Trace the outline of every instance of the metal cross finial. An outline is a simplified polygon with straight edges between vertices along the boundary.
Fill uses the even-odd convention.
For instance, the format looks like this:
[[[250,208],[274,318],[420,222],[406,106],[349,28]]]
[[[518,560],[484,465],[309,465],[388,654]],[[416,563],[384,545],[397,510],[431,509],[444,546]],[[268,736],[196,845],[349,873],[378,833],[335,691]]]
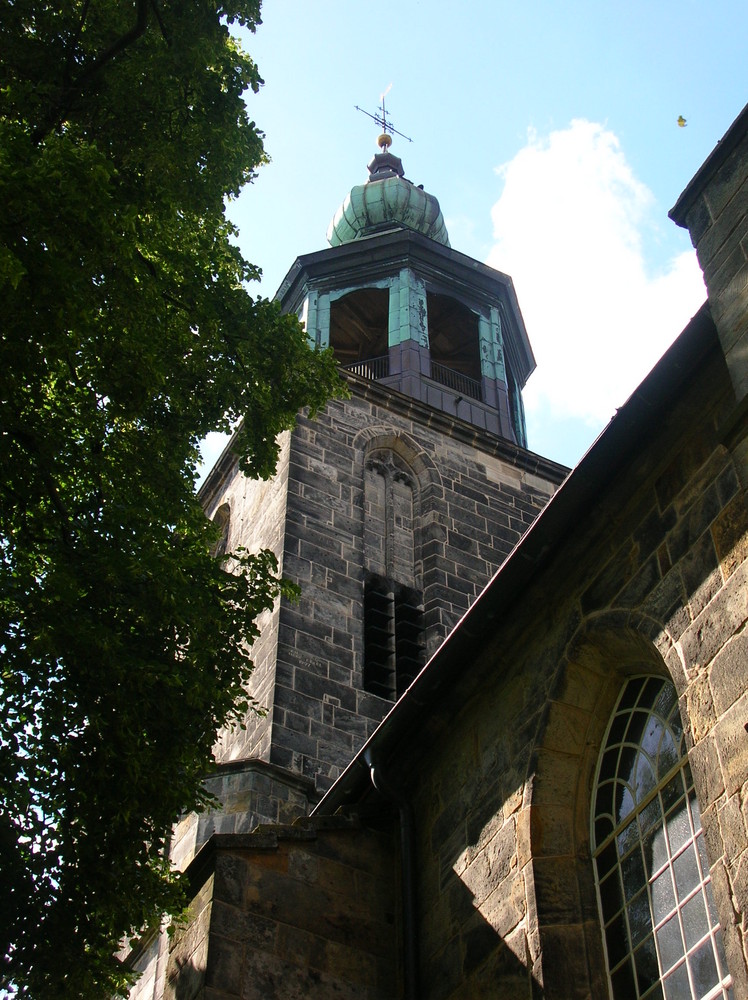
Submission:
[[[387,114],[385,102],[386,91],[381,97],[381,105],[378,109],[379,114],[372,114],[356,105],[355,108],[374,120],[376,124],[382,128],[384,134],[396,134],[410,142],[414,140],[395,129],[387,119]]]

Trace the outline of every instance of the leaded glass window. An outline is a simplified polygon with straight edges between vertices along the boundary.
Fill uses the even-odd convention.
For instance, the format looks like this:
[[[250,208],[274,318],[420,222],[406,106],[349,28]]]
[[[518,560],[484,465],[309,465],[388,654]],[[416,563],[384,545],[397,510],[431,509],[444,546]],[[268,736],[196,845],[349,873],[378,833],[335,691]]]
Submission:
[[[628,681],[621,692],[599,760],[592,820],[592,844],[611,995],[615,1000],[725,1000],[732,997],[701,828],[699,809],[687,757],[674,685],[660,678],[640,677]]]

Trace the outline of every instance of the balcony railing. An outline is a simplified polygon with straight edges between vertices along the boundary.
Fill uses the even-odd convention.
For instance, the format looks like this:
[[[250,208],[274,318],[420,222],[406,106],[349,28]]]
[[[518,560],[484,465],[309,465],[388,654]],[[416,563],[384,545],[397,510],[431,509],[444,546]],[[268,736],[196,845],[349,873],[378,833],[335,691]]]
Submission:
[[[463,397],[467,397],[478,400],[482,400],[482,387],[480,382],[448,367],[431,361],[430,368],[430,378]],[[367,359],[341,366],[344,370],[367,379],[374,381],[389,377],[389,355]]]
[[[372,380],[378,380],[389,376],[389,355],[379,357],[367,359],[351,364],[340,366],[345,370],[362,377]]]
[[[482,387],[480,382],[452,369],[437,363],[431,360],[431,378],[437,382],[465,397],[466,396],[478,400],[482,400]]]

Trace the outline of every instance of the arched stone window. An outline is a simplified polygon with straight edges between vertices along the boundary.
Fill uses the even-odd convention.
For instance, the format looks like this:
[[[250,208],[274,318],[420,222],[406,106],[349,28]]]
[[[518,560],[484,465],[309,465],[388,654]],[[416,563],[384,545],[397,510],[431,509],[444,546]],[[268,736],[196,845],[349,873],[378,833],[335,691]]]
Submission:
[[[417,480],[413,472],[398,455],[388,450],[372,452],[367,458],[364,473],[364,522],[365,568],[369,571],[390,577],[407,586],[416,587],[416,532]]]
[[[593,800],[592,839],[599,909],[602,923],[611,995],[615,1000],[710,1000],[732,996],[715,906],[696,796],[686,754],[676,692],[671,682],[653,676],[629,679],[619,696],[599,759]]]
[[[219,539],[213,547],[213,555],[217,557],[224,556],[228,549],[228,545],[230,526],[230,508],[228,503],[225,503],[218,508],[213,517],[213,521],[221,529],[221,535]]]
[[[401,456],[390,448],[373,448],[368,450],[364,471],[364,652],[363,681],[365,690],[389,700],[399,699],[424,664],[423,594],[420,588],[416,537],[417,533],[418,477]]]

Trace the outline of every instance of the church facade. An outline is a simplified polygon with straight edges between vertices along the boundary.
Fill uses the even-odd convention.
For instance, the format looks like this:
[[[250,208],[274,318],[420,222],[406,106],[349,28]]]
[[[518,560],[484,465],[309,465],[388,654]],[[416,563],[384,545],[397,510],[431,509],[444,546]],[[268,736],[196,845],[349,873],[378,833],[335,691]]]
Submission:
[[[571,474],[526,450],[520,393],[533,359],[509,279],[451,250],[434,198],[411,191],[387,143],[371,164],[369,184],[353,190],[331,226],[332,249],[297,260],[279,294],[319,343],[333,346],[347,372],[351,395],[287,436],[277,479],[266,485],[240,481],[227,454],[203,488],[207,510],[226,524],[228,549],[249,532],[283,557],[283,572],[303,584],[302,600],[269,616],[256,652],[256,697],[267,716],[221,741],[222,770],[212,779],[227,805],[223,813],[183,821],[174,846],[195,890],[190,921],[169,942],[153,937],[134,958],[144,974],[132,996],[194,998],[424,998],[739,998],[748,996],[748,554],[746,397],[748,393],[748,108],[744,110],[670,213],[692,232],[710,298]]]

